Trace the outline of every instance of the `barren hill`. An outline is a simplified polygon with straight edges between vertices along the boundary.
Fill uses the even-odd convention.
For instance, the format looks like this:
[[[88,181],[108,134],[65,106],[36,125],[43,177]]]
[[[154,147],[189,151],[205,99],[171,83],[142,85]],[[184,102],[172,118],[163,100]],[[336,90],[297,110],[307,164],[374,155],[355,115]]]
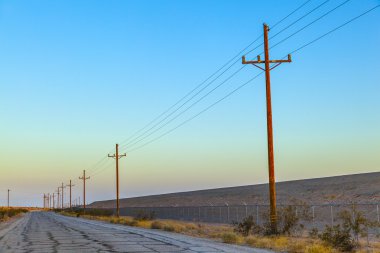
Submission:
[[[310,204],[345,203],[349,203],[353,202],[360,203],[369,203],[380,202],[380,172],[369,173],[348,175],[280,182],[276,184],[277,190],[277,200],[279,204],[291,203],[295,201],[301,201]],[[120,207],[143,207],[174,206],[225,205],[226,202],[231,205],[239,205],[244,202],[248,204],[268,204],[268,184],[253,185],[221,188],[156,195],[121,199],[120,202]],[[92,203],[89,207],[96,208],[112,208],[115,204],[115,200],[106,200]]]

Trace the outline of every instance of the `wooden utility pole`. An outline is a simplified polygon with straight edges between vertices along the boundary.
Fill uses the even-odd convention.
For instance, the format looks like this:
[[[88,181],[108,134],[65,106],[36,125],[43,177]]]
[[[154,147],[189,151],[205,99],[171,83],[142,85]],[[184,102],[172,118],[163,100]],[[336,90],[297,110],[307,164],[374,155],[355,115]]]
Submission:
[[[57,209],[61,208],[60,207],[60,187],[58,187],[57,194]]]
[[[242,58],[242,64],[251,64],[265,71],[266,85],[266,95],[267,117],[267,124],[268,146],[268,157],[269,179],[269,184],[270,206],[270,219],[272,232],[275,233],[277,232],[277,225],[276,202],[275,175],[274,170],[274,162],[273,139],[272,116],[271,96],[270,77],[270,71],[282,63],[287,62],[291,62],[291,55],[288,55],[288,60],[270,60],[269,55],[269,50],[268,35],[269,27],[265,24],[263,25],[264,31],[264,50],[265,60],[261,62],[260,55],[257,56],[257,61],[246,61],[244,55]],[[265,68],[260,67],[258,64],[265,64]],[[274,63],[273,67],[270,63]]]
[[[116,153],[112,155],[108,154],[108,157],[113,158],[115,159],[116,163],[116,214],[118,218],[119,216],[119,159],[126,156],[126,153],[119,155],[118,148],[118,144],[116,144]]]
[[[52,198],[53,202],[52,203],[52,209],[55,209],[55,194],[53,191]]]
[[[84,212],[85,214],[86,204],[86,180],[90,179],[90,177],[86,177],[85,172],[85,170],[83,170],[83,176],[78,178],[82,180],[83,180],[83,204]]]
[[[64,207],[64,191],[65,185],[64,187],[63,181],[60,188],[62,189],[61,194],[61,209],[65,208]]]
[[[10,196],[9,192],[10,194],[10,189],[8,189],[7,192],[8,193],[7,196],[7,206],[9,210],[10,204]]]
[[[68,186],[70,190],[69,189],[70,193],[70,205],[69,203],[70,210],[72,207],[72,187],[76,185],[73,185],[71,180],[70,178],[70,184],[66,186]]]

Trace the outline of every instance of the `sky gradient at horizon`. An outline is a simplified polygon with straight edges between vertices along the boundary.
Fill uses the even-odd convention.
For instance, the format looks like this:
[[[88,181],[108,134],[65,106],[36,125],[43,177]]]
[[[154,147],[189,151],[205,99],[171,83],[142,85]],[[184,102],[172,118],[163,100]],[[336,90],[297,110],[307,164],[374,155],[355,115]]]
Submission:
[[[87,202],[115,198],[114,161],[108,158],[98,169],[92,166],[114,149],[115,143],[120,143],[173,104],[261,34],[263,23],[274,24],[306,1],[268,1],[257,3],[245,0],[231,1],[65,1],[0,1],[0,131],[1,135],[0,156],[0,206],[6,204],[6,189],[10,188],[14,205],[42,205],[42,193],[54,192],[61,182],[75,181],[74,197],[81,196],[82,184],[78,179],[84,168],[91,177],[87,184]],[[380,171],[380,89],[379,82],[380,8],[374,11],[312,45],[294,54],[292,63],[283,65],[272,71],[272,91],[276,177],[278,181],[307,178]],[[199,189],[261,183],[267,182],[267,164],[265,86],[264,76],[260,77],[224,101],[172,133],[145,147],[127,154],[121,161],[121,197],[127,197]],[[378,0],[351,0],[338,9],[293,37],[271,50],[271,58],[281,58],[289,52],[370,8],[379,4]],[[152,139],[200,111],[258,73],[256,68],[247,66],[229,81],[169,125],[148,138]],[[271,46],[344,1],[329,1],[309,16],[271,40]],[[274,34],[325,1],[312,0],[300,10],[273,29],[269,34]],[[242,66],[239,62],[208,89],[213,87]],[[252,58],[263,51],[261,47],[246,56]]]

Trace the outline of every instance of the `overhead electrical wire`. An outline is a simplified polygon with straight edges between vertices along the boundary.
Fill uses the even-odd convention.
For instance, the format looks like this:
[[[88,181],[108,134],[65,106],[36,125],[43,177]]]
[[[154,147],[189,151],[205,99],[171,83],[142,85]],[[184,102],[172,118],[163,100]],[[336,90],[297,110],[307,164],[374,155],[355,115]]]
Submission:
[[[263,71],[251,79],[239,86],[235,89],[223,97],[196,114],[179,124],[173,128],[165,132],[161,135],[135,148],[127,151],[130,153],[142,148],[158,140],[177,129],[199,116],[213,107],[227,98],[232,95],[239,90],[244,87],[258,77],[263,74]],[[377,5],[360,14],[338,26],[334,28],[312,40],[304,44],[296,49],[291,51],[290,54],[293,54],[307,47],[323,38],[347,25],[369,13],[380,7],[380,5]],[[287,56],[283,57],[286,58]]]
[[[211,93],[216,90],[215,88],[204,96],[201,99],[194,103],[189,107],[184,110],[173,118],[166,122],[163,122],[167,119],[181,108],[207,87],[208,85],[201,90],[197,92],[194,96],[189,99],[178,108],[147,130],[127,143],[121,146],[123,148],[129,148],[140,142],[155,133],[187,111],[193,106],[197,104],[201,100],[202,100]],[[287,37],[280,42],[281,43],[289,39],[296,34],[302,31],[316,22],[339,8],[351,0],[347,0],[325,13],[295,32],[290,36]],[[292,23],[281,30],[276,34],[272,38],[276,36],[304,18],[309,15],[328,2],[330,0],[326,0],[313,9],[302,16]],[[231,65],[222,74],[231,68],[236,62],[240,60],[240,58]],[[247,53],[251,52],[255,49],[262,45],[262,43]],[[218,89],[221,85],[216,86]],[[272,49],[274,46],[269,47]],[[225,81],[222,82],[224,85]],[[161,122],[163,124],[160,126]],[[275,44],[278,45],[279,43]],[[216,79],[212,80],[215,81]]]
[[[240,61],[240,55],[239,54],[239,58],[235,60],[232,64],[219,75],[209,83],[191,97],[183,103],[176,109],[145,131],[141,134],[128,141],[128,142],[120,146],[123,148],[130,147],[128,146],[133,145],[137,142],[135,141],[140,142],[139,138],[145,139],[145,138],[150,136],[154,133],[158,131],[160,129],[162,129],[162,127],[167,125],[168,124],[163,122],[171,116],[185,105],[204,90],[215,81],[223,74],[227,71],[235,64],[239,61]],[[296,20],[292,22],[292,23],[281,30],[273,36],[271,38],[275,37],[292,26],[318,9],[328,2],[330,1],[328,0],[327,0],[322,3]],[[257,46],[249,51],[247,53],[251,52],[263,45],[263,43],[262,43]],[[300,6],[302,7],[307,3],[310,1],[307,1],[304,5]],[[273,26],[275,26],[280,23],[278,22]],[[183,111],[184,112],[191,108],[189,108]],[[179,116],[175,116],[176,119]],[[174,120],[168,120],[171,122]],[[153,129],[157,127],[159,128],[157,129]],[[163,125],[160,126],[161,122]],[[296,9],[300,9],[300,7]],[[262,36],[258,37],[261,38]],[[220,87],[220,85],[217,86]]]
[[[335,11],[346,4],[352,0],[345,0],[345,1],[338,5],[322,15],[315,19],[311,22],[299,29],[290,35],[281,40],[275,44],[271,47],[272,49],[279,45],[280,44],[284,42],[292,37],[302,31],[308,27],[312,25],[323,18]]]
[[[198,85],[179,100],[162,113],[155,118],[142,128],[134,133],[134,134],[119,144],[123,144],[128,141],[136,135],[147,128],[168,112],[182,101],[187,97],[194,92],[218,73],[228,65],[232,62],[235,64],[239,61],[242,54],[257,41],[264,35],[260,35],[247,46],[241,50],[221,67],[207,78],[207,79]],[[313,0],[307,0],[302,4],[286,16],[277,22],[273,25],[272,29],[281,23],[288,18],[307,4]],[[238,58],[234,63],[233,61],[237,58]],[[231,69],[231,66],[227,67]]]
[[[232,65],[236,64],[240,59],[241,54],[250,47],[264,35],[261,35],[258,37],[246,47],[243,49],[215,72],[206,79],[205,81],[198,85],[183,97],[165,111],[158,116],[150,122],[145,126],[136,132],[130,137],[124,141],[124,143],[132,138],[137,134],[144,130],[151,125],[168,112],[190,95],[196,91],[199,88],[213,77],[223,69],[236,58],[239,57],[225,70],[218,77],[214,79],[211,83],[213,82],[224,73],[232,67]],[[327,0],[299,18],[295,21],[281,30],[273,36],[271,38],[275,37],[301,20],[315,11],[323,5],[327,3],[330,0]],[[282,19],[274,24],[271,29],[272,29],[281,23],[290,16],[310,2],[312,0],[308,0]],[[137,142],[131,143],[134,145],[146,138],[139,140],[135,137],[132,141],[136,140]],[[263,44],[263,43],[260,44],[253,49],[248,52],[251,52]],[[156,132],[164,127],[164,126],[160,126],[158,130],[154,131]],[[181,115],[176,115],[175,118],[177,118]],[[123,147],[127,147],[127,144],[124,144]],[[169,122],[163,124],[166,126]],[[191,108],[187,107],[186,111]],[[178,111],[177,108],[174,112]],[[170,120],[171,123],[174,119]],[[201,92],[197,92],[198,95]],[[202,99],[206,96],[204,96],[200,99]],[[197,103],[196,101],[193,105]],[[149,136],[153,134],[152,132]],[[98,167],[95,171],[99,169]],[[139,135],[140,137],[143,135]],[[200,90],[203,91],[204,89]],[[194,98],[195,96],[191,97]],[[172,115],[173,113],[169,114]],[[164,118],[167,119],[168,117]],[[101,159],[104,160],[105,158]],[[192,99],[188,100],[189,101]]]

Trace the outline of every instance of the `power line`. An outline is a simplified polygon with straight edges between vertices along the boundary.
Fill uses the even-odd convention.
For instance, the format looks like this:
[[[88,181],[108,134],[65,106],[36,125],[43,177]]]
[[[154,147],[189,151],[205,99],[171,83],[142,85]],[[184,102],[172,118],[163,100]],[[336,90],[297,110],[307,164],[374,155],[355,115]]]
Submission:
[[[347,21],[331,30],[320,36],[314,39],[298,48],[292,51],[291,54],[295,53],[314,43],[328,35],[338,30],[356,20],[373,11],[377,8],[380,7],[380,4],[379,4],[370,9]]]
[[[272,49],[279,45],[280,44],[284,42],[292,37],[305,29],[323,18],[330,14],[344,5],[350,1],[352,0],[345,0],[345,1],[332,9],[319,17],[301,28],[295,32],[278,42],[270,48]]]
[[[211,84],[224,73],[230,69],[235,63],[239,61],[239,59],[238,59],[234,62],[218,76],[207,85],[200,90],[179,107],[148,129],[141,134],[131,140],[125,144],[120,147],[125,148],[135,144],[146,138],[150,136],[168,124],[169,123],[164,123],[163,125],[159,126],[163,122],[176,112],[195,97],[199,94]],[[330,1],[331,0],[326,0],[290,24],[271,37],[271,39],[275,37],[295,24],[303,19]],[[324,16],[328,15],[330,13],[334,10],[340,7],[341,5],[326,13],[325,12]],[[261,46],[263,43],[260,44],[253,49],[248,52],[249,53]],[[312,24],[310,23],[305,27],[301,29],[305,29],[308,26]],[[159,125],[158,129],[153,129]],[[169,120],[169,122],[173,122],[173,118],[172,120]],[[314,20],[312,23],[316,22],[317,20]],[[152,130],[154,131],[150,133],[149,132]],[[345,3],[349,1],[351,0],[347,0]],[[184,111],[186,111],[191,108],[189,108]],[[174,117],[178,119],[178,116]],[[318,20],[321,19],[319,16]],[[301,31],[300,29],[297,33]],[[142,136],[143,138],[139,140]],[[305,4],[308,3],[307,1]],[[303,4],[301,7],[304,6]],[[150,134],[145,135],[148,133]],[[279,23],[275,24],[276,25]]]
[[[189,106],[176,115],[168,121],[166,122],[158,128],[154,130],[150,133],[142,138],[130,144],[129,147],[133,146],[138,143],[155,133],[160,130],[167,125],[172,122],[184,113],[190,109],[201,101],[208,96],[217,89],[223,85],[238,73],[246,66],[243,66],[240,68],[232,74],[226,79],[207,93],[201,97]]]
[[[262,72],[260,73],[241,85],[233,90],[223,97],[196,114],[179,124],[175,127],[167,131],[161,135],[137,147],[126,152],[130,153],[139,149],[161,138],[170,133],[189,122],[202,114],[221,102],[242,88],[264,73]]]
[[[278,32],[269,38],[269,39],[273,39],[274,38],[280,34],[284,31],[288,29],[303,19],[317,10],[330,1],[331,0],[326,0],[302,16]],[[271,30],[275,27],[273,26],[272,25]]]
[[[302,4],[286,16],[277,22],[272,26],[272,29],[277,26],[277,25],[281,23],[292,15],[300,9],[306,5],[311,1],[313,0],[308,0]]]
[[[127,146],[134,142],[137,139],[143,136],[150,131],[161,124],[163,122],[171,116],[188,103],[194,98],[207,88],[213,83],[222,75],[232,68],[234,64],[235,64],[240,60],[238,59],[232,63],[229,67],[222,72],[215,78],[209,83],[197,92],[191,97],[183,103],[177,108],[173,111],[167,115],[157,123],[155,124],[147,130],[127,143],[121,146],[122,148]],[[228,80],[238,72],[242,69],[240,69],[236,72],[231,76],[230,76],[217,86],[218,88]],[[215,87],[212,91],[216,90]],[[212,93],[210,92],[209,91],[208,95]],[[202,99],[205,97],[203,95]],[[184,110],[187,111],[187,110],[188,109]],[[171,119],[170,122],[172,121]]]
[[[120,143],[126,145],[125,143],[127,142],[139,133],[141,132],[150,126],[160,118],[185,99],[187,97],[194,92],[209,80],[223,69],[228,65],[236,58],[238,58],[234,63],[233,61],[232,65],[236,64],[240,59],[241,54],[242,54],[257,41],[264,35],[261,35],[258,37],[247,46],[243,49],[239,51],[236,55],[229,60],[221,67],[211,75],[204,81],[198,85],[179,100],[177,102],[155,118],[142,128],[134,133],[134,134],[125,140]],[[273,25],[272,29],[281,23],[299,10],[310,2],[312,0],[307,0],[302,4],[286,16],[277,22]],[[257,48],[250,50],[252,51],[256,49]],[[257,46],[261,46],[263,44],[261,44]],[[229,68],[232,66],[228,67]]]
[[[161,135],[135,148],[127,151],[130,153],[137,150],[142,148],[156,141],[184,125],[194,119],[210,109],[227,98],[232,95],[239,90],[264,73],[262,72],[257,75],[251,79],[239,86],[235,89],[223,97],[204,109],[198,113],[179,124],[175,127],[167,131]],[[293,54],[320,40],[321,39],[334,32],[349,24],[358,19],[380,7],[380,5],[377,5],[372,8],[360,14],[329,31],[296,49],[290,52],[292,53],[289,54]]]
[[[210,76],[203,82],[197,86],[178,101],[173,105],[154,119],[141,129],[136,132],[126,140],[121,143],[126,143],[121,147],[127,148],[131,148],[127,146],[133,146],[155,133],[173,121],[177,118],[182,114],[187,111],[201,100],[202,100],[209,94],[217,88],[215,88],[200,99],[184,110],[173,118],[167,122],[160,126],[159,125],[180,109],[214,82],[240,60],[241,54],[254,44],[257,41],[263,36],[261,35],[248,45]],[[184,103],[181,104],[177,109],[173,111],[153,126],[136,137],[135,136],[139,133],[146,129],[181,102],[193,93],[204,84],[223,69],[232,62],[229,66],[225,70],[189,99]],[[330,0],[327,0],[299,18],[295,21],[281,30],[276,34],[272,38],[278,35],[318,9]],[[272,26],[272,29],[281,23],[303,7],[312,0],[308,0],[303,3],[289,14],[279,21]],[[94,170],[95,175],[99,174],[108,168],[101,169],[103,166]],[[262,43],[251,50],[248,53],[256,49],[262,45]],[[234,58],[240,57],[233,62]],[[160,127],[157,129],[153,130],[157,126]],[[149,135],[144,136],[147,132]],[[225,79],[222,83],[226,83]],[[220,87],[221,85],[216,86]],[[152,130],[154,131],[149,133]]]

